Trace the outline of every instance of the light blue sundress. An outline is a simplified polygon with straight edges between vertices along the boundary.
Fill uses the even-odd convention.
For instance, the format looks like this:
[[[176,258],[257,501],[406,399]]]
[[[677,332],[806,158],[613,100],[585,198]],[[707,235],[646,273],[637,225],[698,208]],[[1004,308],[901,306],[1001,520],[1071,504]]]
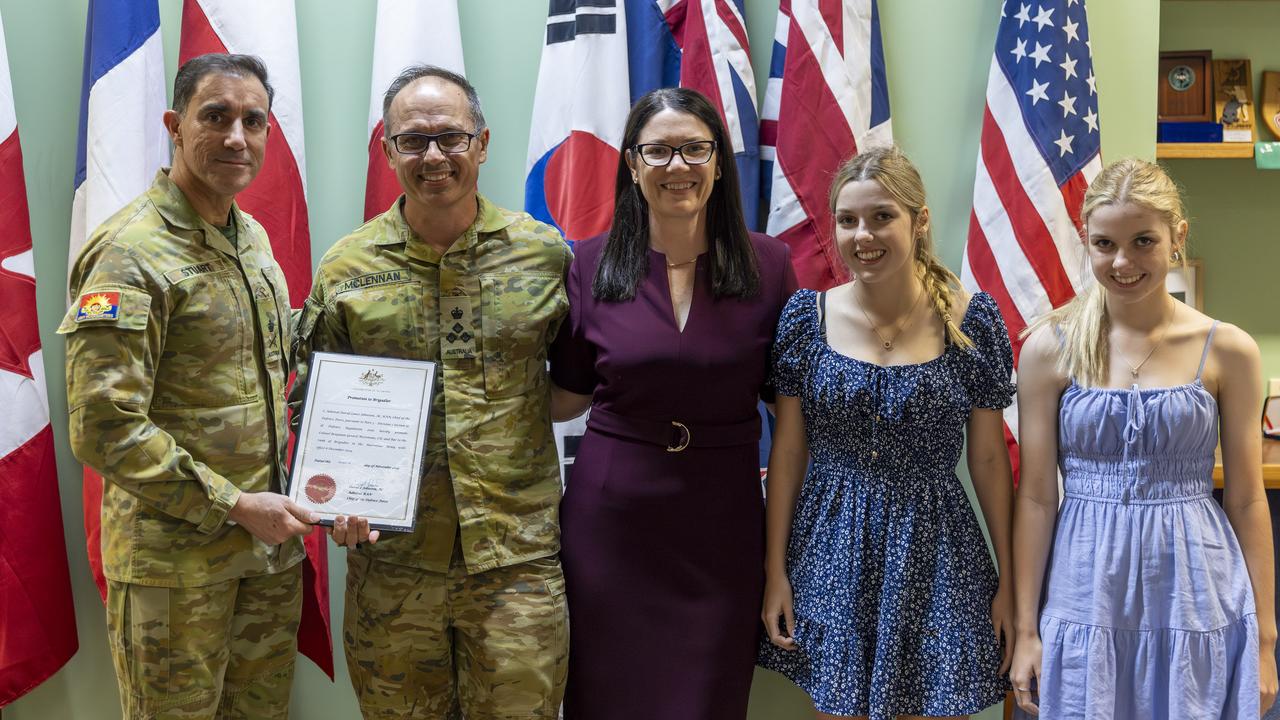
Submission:
[[[1259,717],[1258,640],[1253,593],[1239,543],[1221,506],[1212,498],[1214,453],[1218,440],[1218,406],[1201,379],[1216,323],[1209,332],[1194,382],[1170,388],[1086,389],[1072,383],[1063,394],[1060,407],[1059,457],[1066,496],[1059,511],[1040,621],[1043,655],[1039,700],[1041,718],[1200,720]]]

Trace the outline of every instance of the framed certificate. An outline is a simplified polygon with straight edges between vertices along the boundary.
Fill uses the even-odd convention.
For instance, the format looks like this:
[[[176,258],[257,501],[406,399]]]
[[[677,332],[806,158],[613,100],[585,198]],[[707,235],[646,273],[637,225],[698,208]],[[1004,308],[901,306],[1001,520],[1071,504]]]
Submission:
[[[321,515],[320,525],[332,525],[336,515],[356,515],[368,519],[371,529],[408,532],[413,530],[436,371],[435,362],[317,352],[312,354],[311,367],[287,494],[295,502]]]

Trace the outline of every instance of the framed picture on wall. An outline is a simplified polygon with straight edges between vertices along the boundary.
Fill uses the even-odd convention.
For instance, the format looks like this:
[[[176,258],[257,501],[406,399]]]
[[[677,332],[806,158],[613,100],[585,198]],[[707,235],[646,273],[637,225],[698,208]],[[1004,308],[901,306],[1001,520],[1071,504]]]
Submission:
[[[1184,265],[1179,263],[1173,264],[1166,278],[1166,290],[1177,299],[1202,312],[1204,308],[1203,277],[1203,263],[1201,259],[1192,259],[1188,258]]]
[[[1264,408],[1262,420],[1262,427],[1264,436],[1268,438],[1280,440],[1280,396],[1269,396],[1264,403]]]

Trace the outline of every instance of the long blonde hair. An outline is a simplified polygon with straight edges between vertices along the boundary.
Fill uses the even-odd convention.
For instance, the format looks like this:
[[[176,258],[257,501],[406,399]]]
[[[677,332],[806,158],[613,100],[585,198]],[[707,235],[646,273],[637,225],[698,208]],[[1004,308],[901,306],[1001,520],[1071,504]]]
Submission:
[[[869,148],[862,151],[842,164],[835,174],[829,195],[829,208],[834,215],[839,193],[848,182],[874,180],[901,206],[909,212],[914,230],[920,222],[920,215],[926,204],[924,185],[917,167],[895,146]],[[973,341],[960,329],[960,323],[953,317],[952,310],[955,299],[961,291],[960,279],[936,256],[930,227],[916,238],[914,254],[916,269],[935,313],[943,323],[946,342],[966,349],[973,348]]]
[[[1037,319],[1022,332],[1024,337],[1043,325],[1053,327],[1058,335],[1062,350],[1058,355],[1058,370],[1085,387],[1104,385],[1108,379],[1110,363],[1109,340],[1110,319],[1108,315],[1105,289],[1092,278],[1086,278],[1087,286],[1069,302]],[[1176,243],[1178,226],[1187,219],[1180,191],[1160,165],[1137,158],[1124,158],[1105,167],[1088,187],[1082,204],[1081,221],[1086,229],[1083,241],[1087,243],[1087,227],[1090,216],[1100,207],[1132,203],[1157,213],[1173,232]]]

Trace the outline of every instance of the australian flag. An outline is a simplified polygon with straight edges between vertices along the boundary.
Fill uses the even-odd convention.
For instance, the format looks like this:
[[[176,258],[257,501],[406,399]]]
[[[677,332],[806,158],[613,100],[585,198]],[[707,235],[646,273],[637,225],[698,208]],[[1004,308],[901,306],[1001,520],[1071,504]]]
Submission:
[[[571,242],[607,231],[612,216],[614,183],[623,127],[631,103],[654,88],[679,86],[694,88],[710,98],[720,111],[730,137],[737,162],[748,226],[756,228],[759,191],[758,113],[741,0],[550,0],[534,108],[527,166],[525,209],[537,218],[556,226]]]

